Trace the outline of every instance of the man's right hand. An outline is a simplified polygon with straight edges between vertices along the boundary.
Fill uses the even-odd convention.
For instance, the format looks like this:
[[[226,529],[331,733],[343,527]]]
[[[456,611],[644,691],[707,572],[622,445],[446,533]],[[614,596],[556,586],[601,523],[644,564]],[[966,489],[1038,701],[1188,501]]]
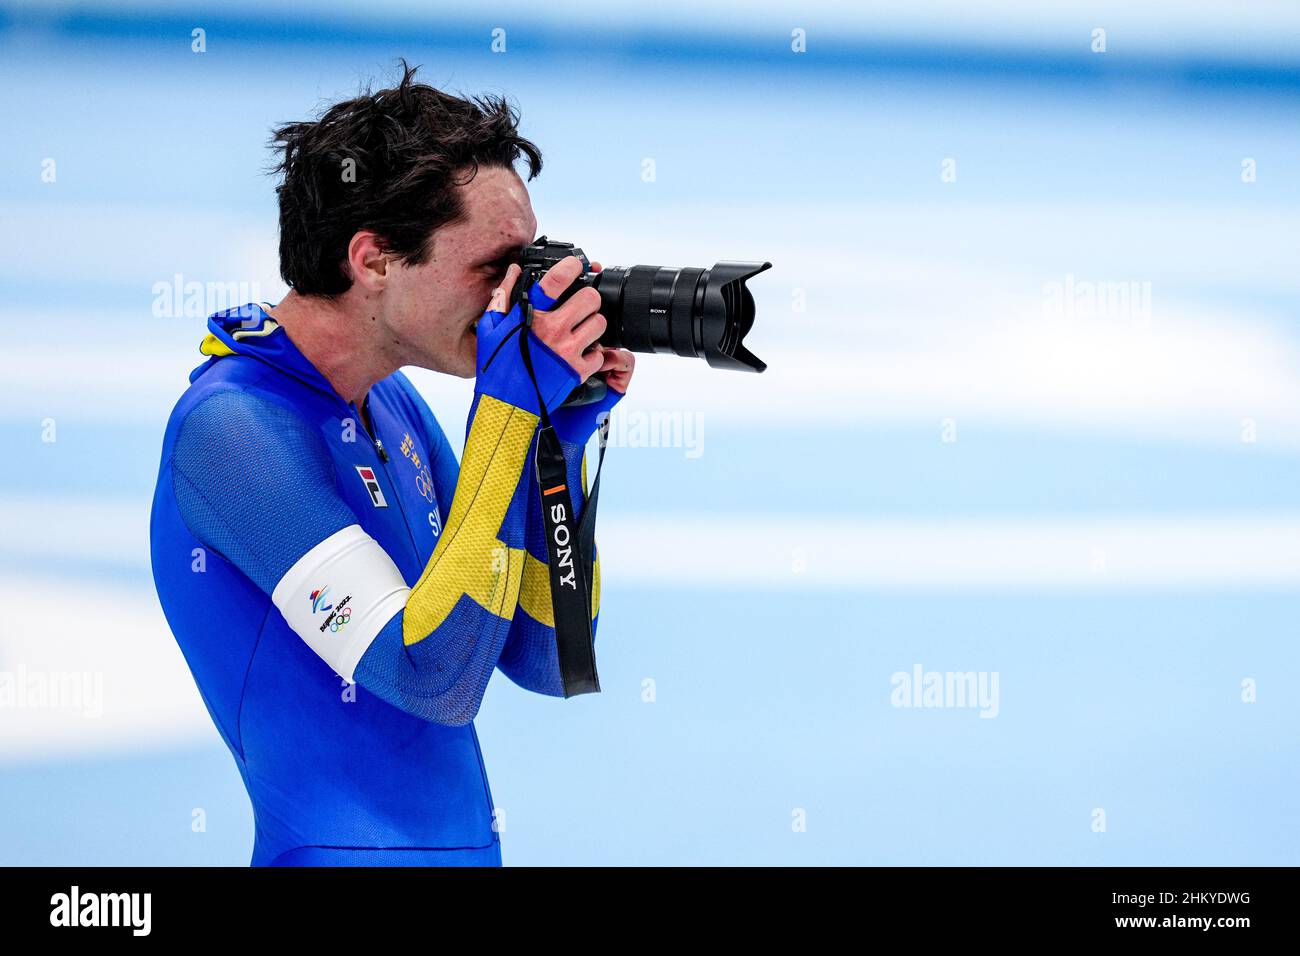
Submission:
[[[533,334],[574,370],[582,382],[602,369],[604,350],[598,343],[607,326],[606,319],[599,312],[601,297],[595,289],[587,287],[580,290],[562,305],[552,311],[533,309]],[[581,260],[571,255],[554,265],[536,284],[550,301],[557,299],[583,272]],[[514,285],[522,271],[519,265],[511,264],[502,283],[494,292],[489,309],[505,312]],[[600,263],[592,263],[592,270],[599,271]]]

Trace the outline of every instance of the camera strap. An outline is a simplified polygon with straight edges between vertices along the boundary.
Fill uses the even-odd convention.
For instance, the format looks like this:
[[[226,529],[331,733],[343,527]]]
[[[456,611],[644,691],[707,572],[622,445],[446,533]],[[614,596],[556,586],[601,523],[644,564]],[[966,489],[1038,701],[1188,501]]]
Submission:
[[[522,360],[538,394],[540,421],[536,451],[536,473],[549,560],[548,566],[557,651],[565,698],[600,691],[591,625],[594,558],[594,535],[600,476],[608,438],[609,420],[605,415],[598,428],[600,450],[597,470],[579,522],[575,518],[564,451],[538,387],[529,349],[529,333],[532,323],[532,305],[525,300],[520,303],[523,319],[519,335]]]

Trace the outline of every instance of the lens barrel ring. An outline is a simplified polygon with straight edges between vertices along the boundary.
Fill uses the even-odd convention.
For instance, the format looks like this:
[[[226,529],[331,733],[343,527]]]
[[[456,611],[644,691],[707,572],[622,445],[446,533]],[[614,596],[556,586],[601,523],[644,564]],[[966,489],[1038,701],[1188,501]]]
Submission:
[[[625,347],[632,351],[651,352],[656,351],[651,321],[652,290],[659,267],[638,265],[630,268],[626,274],[623,297],[623,340]]]
[[[673,352],[682,357],[698,357],[702,351],[703,344],[696,330],[698,325],[694,320],[694,307],[699,279],[707,271],[701,268],[684,267],[675,271],[668,315],[668,329]]]

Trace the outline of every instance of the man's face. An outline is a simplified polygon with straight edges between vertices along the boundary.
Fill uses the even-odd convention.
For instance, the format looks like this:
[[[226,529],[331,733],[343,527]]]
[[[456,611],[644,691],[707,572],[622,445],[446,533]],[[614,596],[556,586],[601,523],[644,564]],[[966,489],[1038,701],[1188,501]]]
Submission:
[[[403,363],[468,378],[476,373],[476,337],[472,328],[488,306],[493,290],[500,284],[511,261],[517,261],[519,251],[536,237],[537,223],[525,185],[513,169],[482,165],[472,181],[460,187],[465,213],[460,221],[435,231],[428,261],[420,265],[390,263],[391,275],[383,296],[382,310],[394,353]]]

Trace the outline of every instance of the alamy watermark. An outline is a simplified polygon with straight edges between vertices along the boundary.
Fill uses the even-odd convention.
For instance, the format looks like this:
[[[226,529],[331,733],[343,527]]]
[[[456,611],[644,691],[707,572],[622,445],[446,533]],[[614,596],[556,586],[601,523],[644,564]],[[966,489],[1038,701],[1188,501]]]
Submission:
[[[1065,274],[1064,279],[1046,282],[1043,287],[1043,315],[1051,319],[1069,318],[1125,320],[1148,323],[1152,314],[1152,283],[1148,281],[1122,280],[1079,280],[1072,274]]]
[[[256,304],[262,300],[260,283],[239,281],[227,282],[186,280],[182,273],[177,273],[170,279],[154,283],[152,287],[153,300],[152,313],[155,318],[205,318],[216,313],[247,306],[247,317],[251,319],[257,315]]]
[[[999,714],[999,672],[973,671],[958,672],[948,671],[925,671],[921,663],[916,663],[910,672],[898,671],[891,676],[891,706],[905,709],[978,709],[980,718],[994,719]]]
[[[608,447],[625,448],[659,448],[682,449],[687,460],[701,457],[704,451],[704,423],[702,413],[686,411],[628,411],[614,410],[609,417]]]
[[[67,893],[56,893],[50,899],[51,910],[49,920],[51,926],[68,928],[81,927],[112,927],[129,928],[134,936],[148,936],[151,931],[151,911],[152,897],[150,892],[83,892],[78,885],[72,885]]]
[[[103,712],[103,674],[99,672],[60,672],[30,671],[21,663],[15,671],[0,671],[0,709],[56,709],[81,710],[86,717],[99,718]]]

